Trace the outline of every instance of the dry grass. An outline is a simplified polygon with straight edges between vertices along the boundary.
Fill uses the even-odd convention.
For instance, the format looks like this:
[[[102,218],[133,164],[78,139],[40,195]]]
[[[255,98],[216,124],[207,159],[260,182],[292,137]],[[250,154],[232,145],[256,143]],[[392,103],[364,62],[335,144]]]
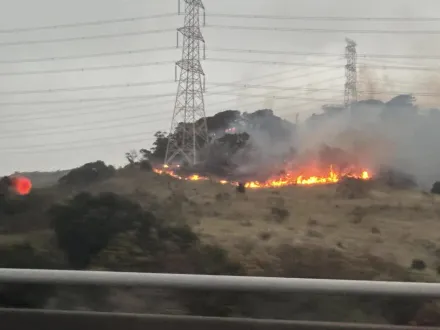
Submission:
[[[436,278],[439,264],[440,246],[440,198],[414,190],[393,190],[372,186],[360,197],[346,197],[338,192],[338,185],[307,187],[290,187],[275,189],[247,190],[246,194],[237,194],[234,187],[206,181],[192,182],[179,181],[166,176],[161,176],[151,173],[127,172],[94,187],[94,191],[114,191],[131,197],[145,205],[155,202],[169,205],[183,213],[186,219],[205,240],[218,243],[241,258],[248,256],[271,258],[269,250],[284,244],[303,247],[314,246],[330,250],[335,249],[353,257],[364,255],[381,258],[406,268],[410,267],[413,259],[422,259],[427,265],[426,276]]]

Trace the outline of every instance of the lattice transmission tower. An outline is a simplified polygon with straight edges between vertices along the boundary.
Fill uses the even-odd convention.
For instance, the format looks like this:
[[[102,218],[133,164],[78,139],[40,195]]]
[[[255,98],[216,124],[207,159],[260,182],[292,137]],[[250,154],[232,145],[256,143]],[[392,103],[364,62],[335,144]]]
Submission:
[[[346,78],[344,96],[344,105],[346,109],[354,102],[358,101],[357,86],[357,55],[356,46],[357,46],[356,42],[350,39],[346,38],[346,42],[347,44],[345,50],[345,57],[347,62],[345,68],[345,72]]]
[[[203,45],[203,54],[205,54],[204,39],[200,30],[200,15],[202,10],[205,18],[204,6],[201,0],[185,0],[185,11],[184,26],[178,29],[177,46],[179,48],[179,34],[183,35],[182,54],[181,60],[175,63],[180,69],[180,75],[170,131],[170,137],[167,148],[165,159],[165,164],[170,164],[174,161],[185,161],[190,164],[195,164],[198,160],[198,150],[208,142],[208,132],[205,113],[204,99],[205,83],[205,75],[200,62],[201,42]],[[179,1],[179,14],[180,12],[180,0]],[[176,71],[176,81],[177,79],[177,69]]]

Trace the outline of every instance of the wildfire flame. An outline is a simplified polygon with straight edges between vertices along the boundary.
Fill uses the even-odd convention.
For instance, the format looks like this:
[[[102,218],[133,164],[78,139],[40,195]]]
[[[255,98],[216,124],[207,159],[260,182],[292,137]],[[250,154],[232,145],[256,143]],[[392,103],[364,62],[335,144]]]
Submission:
[[[371,174],[366,170],[361,170],[356,172],[342,173],[337,173],[331,165],[330,168],[321,175],[314,175],[296,174],[293,172],[286,172],[286,173],[269,179],[263,182],[253,181],[245,183],[245,187],[250,188],[273,188],[296,185],[311,186],[313,185],[332,184],[339,182],[342,178],[347,177],[368,180],[371,178]],[[201,176],[195,174],[187,177],[183,177],[178,175],[171,169],[164,164],[163,168],[153,170],[159,174],[166,174],[180,180],[196,181],[205,180],[210,180],[210,178]],[[237,184],[237,182],[231,182],[224,180],[217,181],[222,184]]]

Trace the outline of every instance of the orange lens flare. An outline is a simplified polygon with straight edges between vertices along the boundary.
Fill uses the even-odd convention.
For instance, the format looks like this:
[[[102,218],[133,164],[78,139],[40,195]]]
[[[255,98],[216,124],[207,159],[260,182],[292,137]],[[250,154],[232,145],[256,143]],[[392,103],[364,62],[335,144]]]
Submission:
[[[32,185],[31,180],[25,177],[15,177],[13,178],[12,179],[12,186],[16,193],[20,195],[28,195],[30,192],[32,188]]]

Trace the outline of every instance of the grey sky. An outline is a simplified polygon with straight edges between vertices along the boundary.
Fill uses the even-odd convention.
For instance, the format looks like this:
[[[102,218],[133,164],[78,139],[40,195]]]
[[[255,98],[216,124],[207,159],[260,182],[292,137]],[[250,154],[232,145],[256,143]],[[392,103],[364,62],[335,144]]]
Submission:
[[[170,50],[127,55],[17,64],[0,64],[0,103],[17,102],[32,102],[27,105],[0,105],[0,174],[6,174],[16,170],[54,170],[74,167],[98,159],[117,165],[123,164],[126,151],[150,146],[154,131],[168,129],[172,113],[176,88],[173,64],[153,66],[67,73],[7,76],[4,72],[42,71],[99,66],[113,66],[147,62],[179,60],[180,50]],[[208,60],[203,63],[207,78],[207,93],[205,97],[207,115],[230,108],[251,111],[264,107],[274,107],[280,116],[292,119],[297,111],[304,116],[319,108],[321,103],[338,103],[342,101],[343,71],[344,59],[325,57],[209,52],[210,48],[252,49],[282,51],[343,53],[346,35],[358,42],[358,52],[364,54],[419,54],[440,55],[439,35],[308,33],[265,31],[224,30],[208,27],[202,30],[206,40]],[[440,1],[389,0],[385,1],[323,0],[204,0],[208,24],[301,28],[424,30],[440,30],[440,22],[418,23],[308,21],[222,18],[210,17],[209,13],[320,16],[417,17],[440,17]],[[0,29],[32,27],[124,18],[176,12],[178,3],[173,0],[0,0]],[[168,32],[119,38],[8,46],[1,46],[0,61],[34,58],[73,56],[159,47],[174,47],[176,42],[176,32]],[[66,38],[157,29],[175,29],[183,24],[183,16],[172,17],[132,22],[83,27],[0,34],[0,43],[34,40]],[[427,71],[365,70],[360,68],[361,89],[372,91],[423,91],[438,92],[437,73]],[[165,81],[161,84],[134,87],[33,94],[1,95],[7,91],[44,90],[102,85],[143,83]],[[304,62],[333,64],[334,68],[321,68],[214,62],[208,58],[226,58],[261,61]],[[322,88],[334,90],[321,92],[277,91],[270,89],[239,90],[240,86],[216,86],[216,83],[231,83],[269,86]],[[379,65],[435,66],[437,62],[405,59],[367,60],[360,58],[358,62]],[[56,104],[31,104],[35,102],[78,100],[91,98],[110,99],[105,102],[76,102]],[[157,94],[170,96],[151,99],[115,101],[114,98]],[[436,103],[436,98],[423,99],[419,102]],[[249,97],[250,94],[268,96],[264,98]],[[290,98],[273,100],[273,96]],[[213,94],[217,92],[229,93],[233,95]]]

